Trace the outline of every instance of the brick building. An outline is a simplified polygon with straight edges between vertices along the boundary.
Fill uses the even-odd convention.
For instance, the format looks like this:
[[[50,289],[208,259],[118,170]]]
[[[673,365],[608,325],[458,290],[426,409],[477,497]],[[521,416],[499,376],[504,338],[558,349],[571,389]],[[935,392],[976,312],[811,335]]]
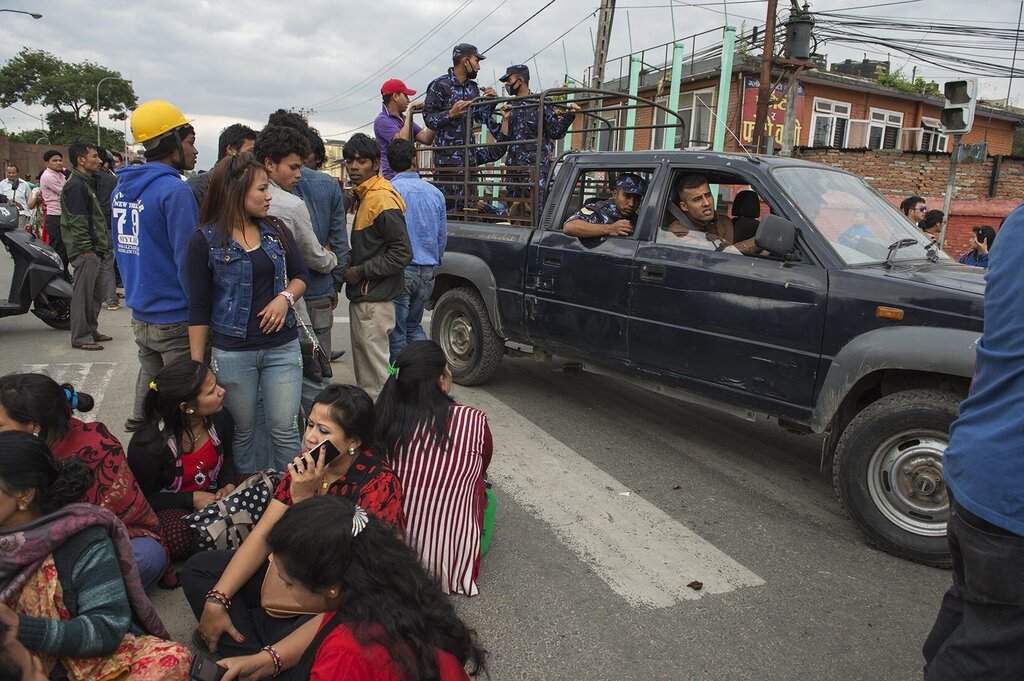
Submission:
[[[0,136],[0,156],[5,168],[8,163],[13,163],[18,166],[20,177],[28,177],[33,184],[38,184],[38,178],[45,166],[42,157],[43,153],[51,149],[57,149],[66,160],[68,157],[66,145],[43,145],[14,142],[5,136]]]

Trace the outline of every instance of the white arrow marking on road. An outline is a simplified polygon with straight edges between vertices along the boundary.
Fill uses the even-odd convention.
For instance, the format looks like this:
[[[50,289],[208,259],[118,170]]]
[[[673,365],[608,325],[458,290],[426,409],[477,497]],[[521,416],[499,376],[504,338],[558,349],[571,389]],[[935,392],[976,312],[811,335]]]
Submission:
[[[495,454],[488,473],[501,490],[546,522],[557,536],[608,585],[631,604],[652,607],[669,607],[678,602],[765,584],[764,580],[637,494],[622,495],[625,486],[484,390],[460,388],[459,393],[472,398],[465,402],[486,411],[495,443]],[[699,592],[686,585],[694,580],[704,583]]]
[[[43,364],[23,364],[23,371],[31,373],[42,373],[48,375],[59,384],[69,383],[77,390],[90,394],[95,402],[95,406],[90,412],[76,413],[76,417],[85,422],[92,422],[97,418],[98,408],[105,396],[105,392],[111,382],[117,363],[96,362],[90,363]]]

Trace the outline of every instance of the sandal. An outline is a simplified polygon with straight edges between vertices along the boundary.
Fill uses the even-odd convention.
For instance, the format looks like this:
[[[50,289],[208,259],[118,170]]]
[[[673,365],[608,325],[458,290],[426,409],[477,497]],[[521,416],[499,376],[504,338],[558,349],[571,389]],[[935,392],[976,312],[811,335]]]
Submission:
[[[95,334],[94,337],[94,341],[99,342],[108,342],[114,339],[110,336],[102,334]]]
[[[86,343],[81,345],[73,345],[72,348],[89,351],[100,351],[104,349],[104,347],[97,343]]]

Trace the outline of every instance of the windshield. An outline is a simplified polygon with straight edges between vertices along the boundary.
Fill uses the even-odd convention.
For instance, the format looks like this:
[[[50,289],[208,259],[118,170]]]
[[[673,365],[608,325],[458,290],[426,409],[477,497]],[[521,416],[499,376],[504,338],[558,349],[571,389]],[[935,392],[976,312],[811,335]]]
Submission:
[[[830,243],[833,249],[847,265],[878,263],[885,261],[891,244],[903,239],[914,239],[918,244],[896,250],[891,261],[926,259],[929,255],[928,246],[932,243],[929,236],[908,222],[902,213],[862,180],[852,175],[823,168],[801,167],[776,168],[773,175],[805,216]],[[939,248],[932,248],[931,252],[937,255],[940,260],[950,260]]]

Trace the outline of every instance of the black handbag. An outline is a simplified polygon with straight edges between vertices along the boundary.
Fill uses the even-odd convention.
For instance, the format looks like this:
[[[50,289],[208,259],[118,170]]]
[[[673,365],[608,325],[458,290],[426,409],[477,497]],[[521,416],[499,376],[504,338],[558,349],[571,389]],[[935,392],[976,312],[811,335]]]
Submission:
[[[304,322],[300,315],[296,314],[296,318],[306,340],[300,339],[300,350],[302,358],[303,377],[315,383],[322,383],[324,379],[333,377],[333,370],[331,366],[330,359],[315,335]]]

